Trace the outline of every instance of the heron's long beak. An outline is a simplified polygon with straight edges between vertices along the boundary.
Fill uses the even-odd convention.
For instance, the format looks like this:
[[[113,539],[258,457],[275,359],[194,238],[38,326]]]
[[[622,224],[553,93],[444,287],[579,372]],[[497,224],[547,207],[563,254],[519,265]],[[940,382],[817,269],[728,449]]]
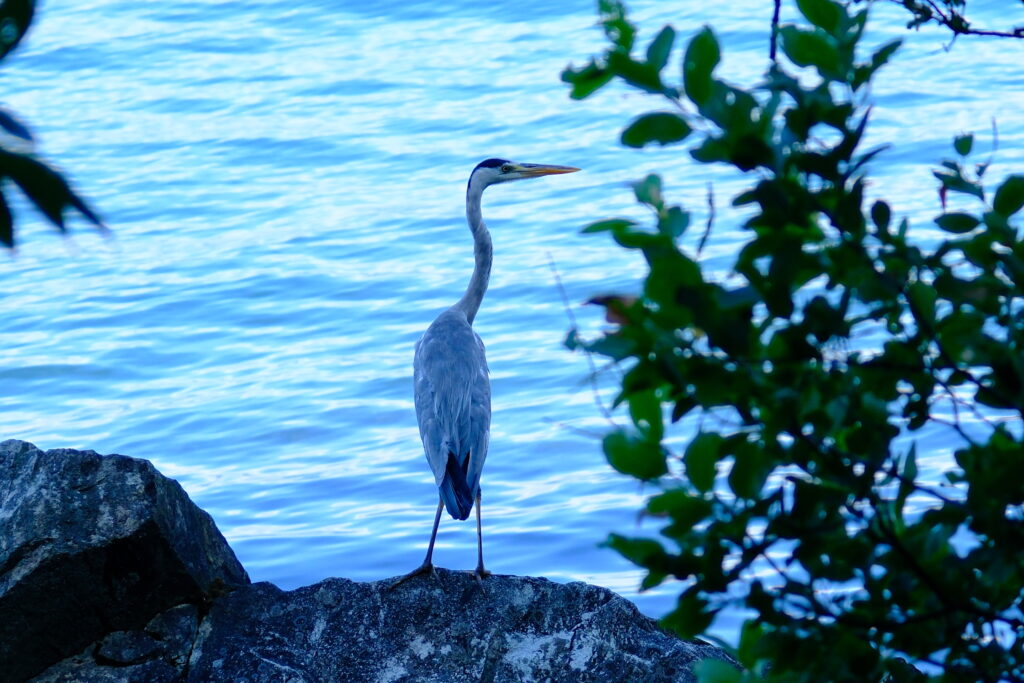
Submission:
[[[565,166],[523,163],[518,165],[517,170],[521,173],[523,177],[534,177],[555,174],[562,174],[576,172],[580,170],[579,168]]]

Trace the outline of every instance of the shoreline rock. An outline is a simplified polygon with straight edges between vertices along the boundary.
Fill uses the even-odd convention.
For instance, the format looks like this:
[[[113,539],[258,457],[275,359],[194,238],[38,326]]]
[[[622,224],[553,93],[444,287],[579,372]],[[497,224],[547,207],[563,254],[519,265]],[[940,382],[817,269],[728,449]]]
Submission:
[[[252,584],[210,517],[191,502],[179,485],[142,460],[64,449],[43,452],[25,441],[0,442],[0,649],[0,680],[67,681],[455,681],[693,681],[692,664],[709,657],[735,663],[722,649],[700,641],[685,641],[663,630],[628,601],[606,589],[578,582],[561,585],[542,578],[493,575],[481,587],[470,573],[440,569],[392,588],[392,579],[365,583],[333,578],[286,593],[269,583]]]

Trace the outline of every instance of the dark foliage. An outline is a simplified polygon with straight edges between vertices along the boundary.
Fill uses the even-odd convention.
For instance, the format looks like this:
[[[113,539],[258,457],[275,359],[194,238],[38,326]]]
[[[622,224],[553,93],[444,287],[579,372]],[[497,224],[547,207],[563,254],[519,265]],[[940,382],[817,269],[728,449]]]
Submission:
[[[0,244],[10,248],[15,247],[14,219],[4,192],[5,188],[4,179],[12,180],[60,232],[66,232],[64,213],[67,208],[75,209],[102,231],[108,231],[101,220],[71,188],[62,174],[36,157],[32,152],[35,141],[28,127],[9,112],[0,109],[0,127],[5,135],[0,141]],[[28,30],[35,13],[35,0],[5,0],[0,6],[0,60],[13,50]]]
[[[730,166],[750,181],[731,203],[742,208],[748,240],[736,256],[729,280],[716,282],[679,240],[692,224],[688,211],[670,203],[656,174],[634,184],[635,196],[653,215],[650,227],[625,219],[601,220],[584,231],[606,234],[642,259],[646,274],[641,297],[604,296],[614,328],[588,342],[571,332],[568,343],[619,362],[625,371],[617,402],[627,406],[632,425],[606,435],[603,451],[616,470],[657,485],[645,513],[664,521],[660,540],[612,535],[607,544],[648,571],[645,588],[675,577],[683,583],[677,607],[663,623],[686,637],[702,633],[726,606],[750,611],[736,654],[747,674],[709,665],[704,680],[831,681],[917,680],[1024,681],[1024,442],[1024,243],[1017,223],[1024,200],[1024,175],[1010,175],[992,190],[985,184],[988,162],[969,163],[974,137],[960,136],[936,173],[944,210],[934,221],[943,238],[913,240],[907,219],[896,219],[887,202],[865,200],[868,169],[882,151],[861,146],[869,120],[867,85],[899,48],[897,40],[864,57],[858,54],[868,10],[827,0],[796,0],[806,24],[779,28],[780,57],[758,85],[742,89],[715,76],[721,47],[710,27],[696,33],[678,63],[671,59],[675,31],[664,27],[638,57],[636,29],[618,0],[600,0],[601,21],[611,45],[603,55],[562,74],[574,98],[583,99],[614,79],[657,97],[669,109],[641,116],[626,127],[621,139],[627,146],[672,145],[696,138],[688,152],[698,163]],[[947,439],[954,461],[939,479],[919,474],[917,442],[923,434]],[[959,194],[972,210],[945,212],[945,197]]]

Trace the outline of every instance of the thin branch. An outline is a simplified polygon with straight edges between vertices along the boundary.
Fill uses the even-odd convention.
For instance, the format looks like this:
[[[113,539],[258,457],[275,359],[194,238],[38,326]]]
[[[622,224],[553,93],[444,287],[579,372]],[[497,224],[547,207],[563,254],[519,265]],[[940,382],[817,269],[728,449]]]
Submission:
[[[604,418],[614,426],[618,426],[613,419],[610,412],[602,401],[597,383],[598,371],[590,350],[584,347],[583,350],[590,369],[590,383],[595,403]],[[565,311],[570,321],[572,333],[578,333],[579,327],[552,255],[549,251],[547,254],[550,267],[562,299]]]
[[[781,8],[781,0],[774,0],[774,9],[771,24],[770,51],[770,60],[773,64],[777,64],[777,44],[779,29],[779,24]]]
[[[709,212],[704,232],[698,245],[696,255],[699,260],[703,249],[710,235],[712,229],[715,216],[715,210],[713,186],[709,180],[708,185],[707,201]]]

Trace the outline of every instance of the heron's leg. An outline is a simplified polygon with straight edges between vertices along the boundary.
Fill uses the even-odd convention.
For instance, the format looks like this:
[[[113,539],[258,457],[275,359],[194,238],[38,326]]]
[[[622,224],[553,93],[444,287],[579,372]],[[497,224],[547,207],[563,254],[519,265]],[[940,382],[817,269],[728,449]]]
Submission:
[[[421,574],[429,574],[436,577],[432,563],[432,555],[443,507],[443,501],[439,500],[427,553],[422,565],[393,582],[387,589],[390,590],[410,579]]]
[[[428,546],[428,550],[422,567],[432,567],[432,555],[439,526],[439,523],[443,507],[443,500],[439,500],[438,506],[436,511],[431,538]]]
[[[477,535],[478,537],[478,566],[475,572],[478,580],[482,582],[482,579],[491,573],[485,569],[484,565],[482,547],[481,501],[481,492],[478,490],[476,498]]]

